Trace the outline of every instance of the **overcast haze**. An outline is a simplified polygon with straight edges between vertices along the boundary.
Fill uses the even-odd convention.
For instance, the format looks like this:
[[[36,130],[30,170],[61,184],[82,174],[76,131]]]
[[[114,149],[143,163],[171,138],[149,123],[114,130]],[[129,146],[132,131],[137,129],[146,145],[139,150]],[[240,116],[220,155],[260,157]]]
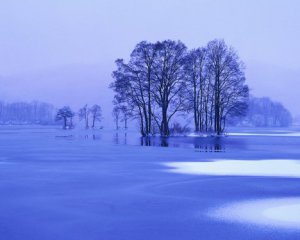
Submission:
[[[127,58],[137,42],[144,40],[153,41],[168,39],[183,41],[190,48],[204,46],[207,42],[216,38],[224,38],[227,44],[235,48],[246,65],[247,82],[255,96],[268,96],[283,103],[296,115],[300,114],[299,104],[300,70],[299,64],[300,48],[300,1],[240,1],[188,0],[184,1],[174,0],[131,1],[93,0],[10,0],[0,2],[0,99],[5,101],[22,100],[43,100],[59,106],[69,104],[76,108],[87,103],[98,103],[102,106],[106,123],[110,121],[111,104],[113,93],[108,88],[114,68],[114,60],[118,58]]]

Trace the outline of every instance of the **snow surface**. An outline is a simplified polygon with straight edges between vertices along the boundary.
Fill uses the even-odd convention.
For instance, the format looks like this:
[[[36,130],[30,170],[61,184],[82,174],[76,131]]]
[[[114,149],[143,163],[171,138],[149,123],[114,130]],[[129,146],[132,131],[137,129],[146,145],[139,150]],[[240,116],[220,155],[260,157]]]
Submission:
[[[246,223],[258,225],[265,225],[267,226],[294,229],[300,230],[300,198],[272,198],[270,199],[262,199],[232,203],[222,207],[218,207],[210,212],[208,212],[208,216],[221,220],[232,222]],[[172,168],[167,170],[165,170],[173,173],[203,175],[236,176],[249,176],[270,177],[293,178],[300,178],[300,161],[284,159],[268,160],[219,160],[210,162],[175,162],[163,163],[163,165]]]
[[[281,159],[274,160],[218,160],[214,160],[211,162],[172,162],[164,163],[162,164],[172,169],[166,170],[174,173],[191,174],[210,175],[233,176],[254,176],[277,177],[287,177],[300,178],[300,161],[295,160]]]
[[[249,201],[245,201],[234,203],[221,207],[215,209],[207,213],[210,217],[231,222],[236,222],[243,223],[247,222],[256,225],[260,225],[267,226],[275,228],[282,228],[295,229],[300,231],[300,198],[271,198],[269,199],[261,199]]]

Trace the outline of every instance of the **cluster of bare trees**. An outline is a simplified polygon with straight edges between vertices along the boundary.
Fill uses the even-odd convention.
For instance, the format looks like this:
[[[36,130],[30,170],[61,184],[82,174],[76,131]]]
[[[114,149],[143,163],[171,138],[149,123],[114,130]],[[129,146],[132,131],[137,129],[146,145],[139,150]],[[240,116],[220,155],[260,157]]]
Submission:
[[[258,127],[287,127],[291,125],[293,121],[291,113],[279,102],[275,102],[270,99],[266,97],[258,98],[254,97],[250,97],[248,111],[247,115],[243,120],[243,125]]]
[[[130,60],[126,63],[121,58],[116,61],[117,68],[113,73],[114,81],[111,86],[115,92],[115,110],[125,106],[128,116],[139,119],[141,135],[146,136],[157,132],[167,137],[170,133],[170,124],[175,115],[193,113],[195,132],[214,132],[219,135],[224,131],[227,117],[245,114],[249,90],[245,84],[244,67],[235,51],[226,45],[223,40],[213,40],[204,47],[188,51],[185,45],[179,41],[166,40],[162,42],[150,43],[144,41],[137,44],[130,56]]]
[[[43,125],[50,124],[54,124],[54,107],[50,104],[42,102],[34,101],[29,103],[27,102],[16,102],[10,103],[0,102],[0,123],[3,124],[45,124]]]
[[[84,120],[85,124],[85,128],[87,129],[90,127],[89,125],[89,121],[90,119],[92,123],[91,127],[94,128],[95,128],[95,126],[96,122],[100,122],[102,119],[102,110],[100,106],[96,104],[95,104],[89,108],[87,104],[85,106],[80,109],[78,115],[80,120]]]
[[[79,121],[84,121],[85,127],[86,129],[90,128],[90,120],[91,122],[91,128],[95,128],[97,122],[101,122],[102,118],[102,110],[100,105],[95,104],[89,108],[87,104],[80,108],[79,110],[77,116],[78,114]],[[64,130],[65,129],[74,127],[73,119],[76,115],[76,114],[69,106],[65,106],[57,110],[56,117],[56,121],[62,121]]]

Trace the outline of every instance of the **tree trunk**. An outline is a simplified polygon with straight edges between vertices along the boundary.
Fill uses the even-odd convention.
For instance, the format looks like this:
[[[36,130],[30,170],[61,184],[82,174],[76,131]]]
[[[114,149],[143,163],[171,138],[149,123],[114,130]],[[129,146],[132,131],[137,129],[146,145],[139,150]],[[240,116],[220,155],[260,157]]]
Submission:
[[[145,126],[146,124],[145,129],[144,131],[146,135],[149,135],[148,128],[149,124],[148,117],[148,113],[146,109],[146,107],[144,104],[143,108],[143,112],[145,120]]]
[[[162,109],[162,120],[161,135],[164,136],[169,136],[169,129],[168,122],[167,113],[167,109],[168,108],[164,107]]]
[[[95,116],[93,116],[92,127],[93,129],[95,126]]]
[[[198,132],[199,132],[199,125],[198,118],[199,120],[197,109],[198,105],[197,107],[197,92],[196,79],[193,79],[193,101],[194,113],[194,117],[195,131]]]
[[[115,119],[116,125],[116,130],[120,129],[119,128],[119,117],[117,115]]]
[[[148,70],[148,127],[147,131],[149,135],[150,134],[152,130],[152,119],[151,121],[152,116],[151,99],[151,74]]]
[[[85,126],[87,130],[89,128],[88,117],[87,116],[85,118],[86,126]]]
[[[64,124],[63,128],[66,129],[67,125],[67,118],[66,117],[62,118],[64,119]]]
[[[139,107],[139,111],[140,121],[140,132],[143,137],[147,136],[146,135],[144,129],[144,123],[143,114],[141,108],[142,107]]]

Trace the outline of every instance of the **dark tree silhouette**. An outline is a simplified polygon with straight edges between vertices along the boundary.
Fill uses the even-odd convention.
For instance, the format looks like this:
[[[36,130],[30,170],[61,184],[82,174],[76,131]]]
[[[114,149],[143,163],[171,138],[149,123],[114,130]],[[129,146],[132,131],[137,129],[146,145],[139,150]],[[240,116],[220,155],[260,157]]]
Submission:
[[[96,104],[94,104],[89,110],[90,114],[91,112],[92,122],[92,128],[96,128],[95,127],[96,122],[101,122],[102,118],[102,110],[100,106]]]

